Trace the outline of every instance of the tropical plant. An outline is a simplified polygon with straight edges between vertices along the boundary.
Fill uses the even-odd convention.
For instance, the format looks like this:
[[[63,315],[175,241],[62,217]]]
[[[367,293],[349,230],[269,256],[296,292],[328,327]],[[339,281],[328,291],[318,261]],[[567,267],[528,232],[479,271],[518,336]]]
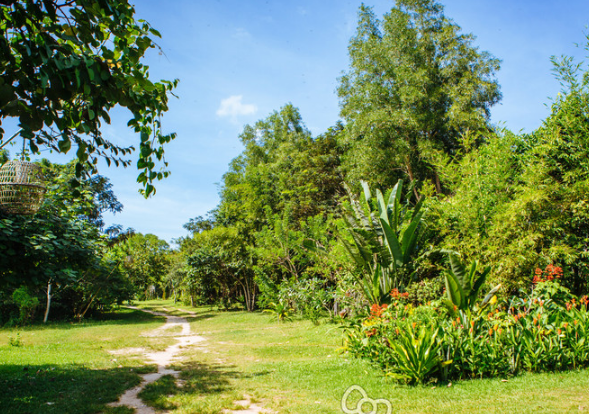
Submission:
[[[356,264],[360,274],[356,277],[367,301],[373,304],[380,304],[388,301],[392,289],[402,289],[411,281],[413,274],[413,263],[417,249],[417,243],[423,215],[422,206],[425,197],[420,198],[412,209],[408,201],[404,206],[401,202],[402,192],[402,183],[400,179],[395,186],[384,195],[378,188],[374,199],[367,183],[362,181],[364,198],[361,203],[350,193],[351,206],[354,216],[350,215],[346,216],[351,243],[346,237],[341,237],[341,241]]]
[[[553,301],[551,294],[555,289],[564,292],[569,292],[556,281],[539,281],[531,293],[524,292],[490,306],[488,312],[470,314],[459,310],[460,316],[448,318],[445,308],[422,306],[415,308],[400,301],[393,301],[390,306],[372,305],[370,316],[361,321],[356,321],[347,328],[345,350],[356,356],[368,359],[379,366],[389,375],[401,381],[417,383],[438,379],[444,380],[506,376],[515,375],[521,372],[537,372],[572,369],[589,366],[589,343],[586,336],[589,331],[589,299],[585,296],[580,298],[573,295],[564,303]]]
[[[491,270],[490,266],[485,267],[480,275],[477,276],[477,271],[479,264],[477,260],[473,261],[468,270],[460,260],[458,254],[452,252],[448,254],[450,267],[444,274],[446,289],[447,299],[443,302],[453,314],[458,310],[470,312],[476,306],[479,293]],[[479,310],[484,309],[496,293],[500,289],[501,285],[497,285],[489,292],[478,306]]]
[[[400,330],[400,334],[390,344],[392,350],[391,355],[391,363],[390,370],[387,375],[412,383],[422,383],[442,367],[451,363],[451,360],[442,362],[439,354],[440,344],[439,342],[440,326],[429,325],[423,325],[416,329],[409,325]]]
[[[294,312],[294,309],[290,308],[287,304],[282,301],[279,301],[275,303],[273,302],[269,304],[269,309],[266,309],[262,312],[271,313],[272,315],[272,319],[281,322],[292,320],[292,312]]]

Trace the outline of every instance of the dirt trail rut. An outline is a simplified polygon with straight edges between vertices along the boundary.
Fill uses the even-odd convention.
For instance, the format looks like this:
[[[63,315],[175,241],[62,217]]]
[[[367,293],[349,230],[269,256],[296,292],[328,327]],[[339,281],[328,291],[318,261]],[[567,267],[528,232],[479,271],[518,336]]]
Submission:
[[[154,315],[166,317],[166,323],[160,327],[145,336],[164,336],[166,331],[180,325],[182,329],[181,333],[173,335],[177,343],[160,352],[147,352],[143,353],[144,357],[157,364],[159,370],[155,373],[145,374],[141,375],[143,381],[138,386],[125,392],[117,402],[109,405],[111,406],[127,406],[135,409],[137,414],[156,414],[154,409],[146,405],[138,397],[139,392],[147,385],[156,381],[164,375],[174,375],[177,379],[180,372],[166,367],[178,357],[182,347],[193,345],[206,340],[202,337],[197,335],[191,335],[190,325],[186,319],[181,317],[173,316],[163,313],[150,311],[133,307],[128,307],[130,308],[147,312]]]

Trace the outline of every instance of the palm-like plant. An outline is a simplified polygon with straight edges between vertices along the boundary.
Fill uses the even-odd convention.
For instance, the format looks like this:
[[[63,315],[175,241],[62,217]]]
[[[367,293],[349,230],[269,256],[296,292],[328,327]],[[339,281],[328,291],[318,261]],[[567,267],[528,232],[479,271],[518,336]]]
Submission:
[[[402,289],[410,280],[413,274],[412,266],[417,250],[417,242],[423,215],[422,207],[424,196],[419,200],[413,208],[409,208],[409,203],[401,204],[402,190],[402,183],[400,179],[395,186],[384,195],[378,189],[374,199],[367,183],[362,182],[364,190],[364,197],[362,201],[357,200],[349,190],[353,215],[346,216],[348,230],[351,240],[342,237],[341,241],[357,265],[360,272],[356,277],[367,300],[373,304],[380,304],[387,301],[393,288]]]
[[[457,311],[464,311],[469,312],[475,307],[479,293],[491,269],[490,265],[484,268],[481,274],[477,275],[478,261],[474,260],[468,269],[461,261],[457,253],[453,252],[449,252],[449,257],[450,269],[444,273],[445,279],[447,299],[443,301],[453,315]],[[480,310],[484,309],[502,285],[496,285],[485,297],[478,306]]]

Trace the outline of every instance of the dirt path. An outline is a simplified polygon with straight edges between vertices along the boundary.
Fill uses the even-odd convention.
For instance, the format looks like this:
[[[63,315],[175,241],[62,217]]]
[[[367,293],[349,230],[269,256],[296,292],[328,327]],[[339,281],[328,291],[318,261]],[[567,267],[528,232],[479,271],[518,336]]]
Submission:
[[[159,337],[169,335],[176,339],[177,343],[160,352],[147,352],[142,348],[131,348],[112,351],[113,355],[130,354],[140,355],[157,364],[158,369],[156,373],[145,374],[141,375],[142,381],[139,385],[125,392],[117,402],[108,405],[113,407],[124,406],[135,408],[135,414],[158,414],[153,408],[146,405],[138,396],[142,389],[147,385],[156,381],[165,375],[172,375],[178,379],[180,372],[166,367],[179,358],[179,354],[183,347],[191,346],[204,341],[206,338],[196,335],[191,335],[190,325],[185,318],[147,310],[132,306],[127,307],[149,313],[154,315],[166,317],[166,324],[144,335],[152,337]],[[251,397],[246,395],[244,400],[234,402],[244,409],[230,410],[223,410],[227,414],[249,414],[270,413],[274,412],[252,403]],[[165,331],[178,326],[182,327],[180,333],[170,335]],[[182,311],[191,316],[196,316],[192,311]]]
[[[181,372],[167,368],[178,356],[182,347],[190,346],[205,340],[203,337],[196,335],[191,335],[190,325],[186,319],[181,317],[173,316],[163,313],[151,311],[130,306],[129,308],[143,311],[154,315],[166,317],[166,323],[161,327],[146,335],[149,336],[164,336],[166,331],[177,326],[181,326],[181,333],[173,335],[177,343],[160,352],[143,352],[143,356],[152,362],[156,363],[159,370],[155,373],[145,374],[141,375],[143,381],[138,386],[125,392],[117,402],[108,405],[115,407],[118,406],[127,406],[135,409],[137,414],[156,414],[154,409],[144,404],[138,397],[139,392],[147,385],[156,381],[164,375],[172,375],[177,378]],[[124,353],[124,349],[120,351],[117,353]],[[136,348],[133,353],[136,353]]]

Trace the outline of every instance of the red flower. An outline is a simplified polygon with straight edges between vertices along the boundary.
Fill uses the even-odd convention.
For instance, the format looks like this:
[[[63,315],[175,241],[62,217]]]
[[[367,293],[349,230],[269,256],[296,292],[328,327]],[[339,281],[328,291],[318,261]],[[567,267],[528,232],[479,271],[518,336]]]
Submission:
[[[386,304],[382,304],[384,305],[380,306],[377,304],[373,304],[371,307],[370,312],[371,310],[371,318],[377,318],[381,316],[383,310],[387,309],[388,305]]]

